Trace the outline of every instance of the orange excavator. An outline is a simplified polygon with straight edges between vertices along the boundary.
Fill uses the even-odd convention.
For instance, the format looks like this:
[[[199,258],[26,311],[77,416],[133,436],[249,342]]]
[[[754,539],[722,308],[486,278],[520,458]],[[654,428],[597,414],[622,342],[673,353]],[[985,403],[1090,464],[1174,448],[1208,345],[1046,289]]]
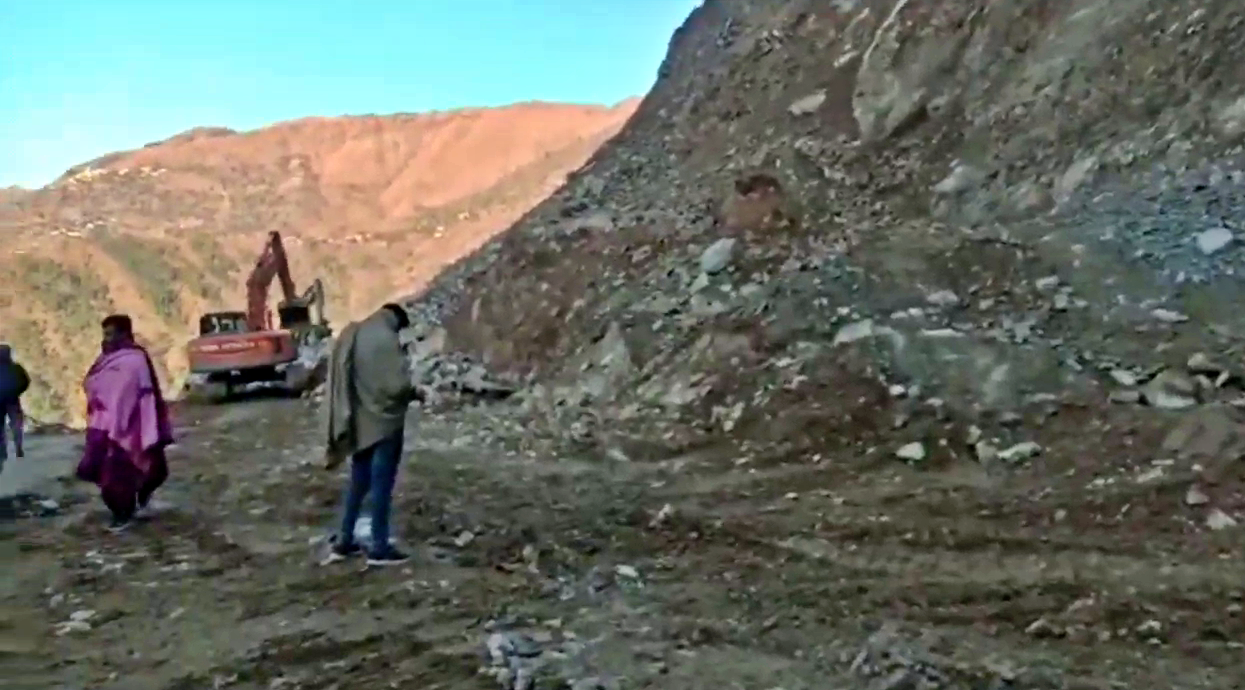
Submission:
[[[297,393],[315,384],[316,376],[322,372],[323,358],[315,355],[332,333],[324,316],[324,289],[318,278],[301,296],[297,293],[280,234],[274,231],[269,234],[262,253],[246,282],[247,311],[223,311],[204,314],[199,318],[199,336],[186,345],[190,373],[185,392],[215,399],[230,396],[238,387],[249,384],[270,384]],[[277,305],[278,323],[274,325],[268,305],[268,291],[275,277],[280,282],[283,298]]]

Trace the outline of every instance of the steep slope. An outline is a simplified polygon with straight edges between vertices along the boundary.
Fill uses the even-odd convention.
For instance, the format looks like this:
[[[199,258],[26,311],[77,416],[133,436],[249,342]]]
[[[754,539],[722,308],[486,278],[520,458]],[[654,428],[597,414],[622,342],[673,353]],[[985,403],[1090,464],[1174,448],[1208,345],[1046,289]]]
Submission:
[[[99,316],[115,309],[132,314],[175,384],[183,365],[181,345],[200,311],[243,305],[242,284],[268,230],[284,232],[299,285],[321,276],[329,289],[329,317],[340,322],[392,294],[411,289],[509,223],[558,185],[628,118],[635,104],[627,101],[614,107],[527,103],[501,108],[380,117],[311,118],[244,133],[218,128],[198,128],[135,151],[118,152],[74,168],[45,189],[7,193],[0,201],[0,225],[7,239],[0,269],[8,278],[0,302],[0,338],[10,341],[38,378],[29,398],[32,413],[40,419],[75,417],[77,380],[93,353]]]
[[[30,191],[19,187],[14,186],[10,187],[0,188],[0,204],[14,202],[22,197]]]
[[[525,412],[532,433],[612,463],[621,457],[709,467],[694,451],[712,451],[721,474],[762,474],[728,479],[693,505],[701,523],[728,533],[702,548],[744,549],[772,564],[738,586],[753,603],[801,600],[804,635],[830,640],[877,616],[946,633],[970,666],[1004,653],[1018,666],[1058,668],[1068,685],[1024,682],[1023,687],[1226,687],[1242,668],[1222,641],[1245,634],[1238,607],[1209,604],[1241,597],[1231,572],[1245,565],[1239,545],[1220,536],[1242,520],[1240,345],[1243,193],[1245,6],[1225,0],[1165,0],[796,2],[707,0],[676,34],[656,85],[627,126],[558,192],[411,302],[431,322],[447,326],[450,346],[473,350],[495,366],[532,374]],[[816,579],[770,569],[788,559],[822,559]],[[837,501],[817,509],[783,508],[813,487]],[[1153,645],[1143,659],[1134,650],[1138,638]],[[929,687],[910,677],[894,687]]]

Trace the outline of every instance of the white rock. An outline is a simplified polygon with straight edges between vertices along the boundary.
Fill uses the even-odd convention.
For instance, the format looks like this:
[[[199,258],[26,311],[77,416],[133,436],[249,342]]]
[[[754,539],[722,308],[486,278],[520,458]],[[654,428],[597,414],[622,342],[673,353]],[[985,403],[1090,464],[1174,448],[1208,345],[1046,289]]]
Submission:
[[[811,114],[815,112],[823,105],[827,98],[827,94],[824,90],[820,90],[798,99],[789,106],[788,111],[792,116],[801,116]]]
[[[1148,390],[1144,392],[1145,401],[1150,405],[1156,408],[1168,410],[1179,410],[1191,408],[1197,405],[1197,400],[1194,398],[1174,394],[1160,390]]]
[[[1181,323],[1186,322],[1190,319],[1187,315],[1171,310],[1159,308],[1152,310],[1151,315],[1158,320],[1167,323]]]
[[[655,514],[649,524],[649,528],[656,528],[668,521],[676,512],[671,504],[667,503]]]
[[[1190,506],[1197,506],[1204,505],[1210,501],[1209,497],[1197,487],[1195,486],[1189,488],[1185,496],[1185,503]]]
[[[501,633],[492,633],[486,641],[486,647],[492,663],[497,666],[504,666],[509,656],[513,655],[515,649],[513,641],[508,637]]]
[[[969,165],[957,164],[949,175],[932,188],[935,193],[943,195],[948,195],[962,192],[979,185],[985,178],[985,174],[980,170]]]
[[[1220,228],[1207,230],[1196,235],[1194,239],[1199,249],[1203,254],[1208,256],[1216,253],[1228,246],[1234,240],[1234,236],[1232,232],[1226,228]]]
[[[1026,627],[1025,632],[1030,635],[1037,637],[1052,637],[1058,634],[1057,629],[1048,621],[1044,618],[1039,618]]]
[[[983,438],[983,432],[981,428],[975,425],[971,425],[967,431],[966,442],[970,445],[975,444]]]
[[[1216,114],[1216,123],[1221,134],[1228,137],[1236,137],[1245,131],[1245,96],[1241,96],[1232,102],[1222,106]]]
[[[1040,454],[1042,450],[1041,446],[1035,442],[1027,441],[1015,445],[1003,450],[999,451],[998,458],[1006,462],[1016,462],[1032,458]]]
[[[1037,289],[1044,292],[1052,291],[1060,285],[1060,278],[1056,275],[1051,275],[1036,280],[1034,284]]]
[[[1075,162],[1070,166],[1056,183],[1053,194],[1058,204],[1062,205],[1070,200],[1075,191],[1091,178],[1100,165],[1097,156],[1089,156]]]
[[[1115,369],[1110,372],[1110,376],[1120,385],[1128,387],[1132,387],[1138,385],[1138,379],[1136,375],[1128,371],[1120,369]]]
[[[1206,524],[1211,530],[1218,531],[1232,527],[1237,526],[1237,521],[1219,509],[1212,509],[1207,517]]]
[[[1171,410],[1186,409],[1198,405],[1196,382],[1180,372],[1168,369],[1160,372],[1149,382],[1144,386],[1141,392],[1148,404],[1157,408]]]
[[[629,579],[639,579],[640,575],[637,569],[629,565],[621,564],[615,566],[615,572],[620,576]]]
[[[911,442],[901,447],[895,451],[896,457],[908,461],[916,461],[923,460],[926,456],[926,452],[922,443],[918,442]]]
[[[931,304],[936,306],[945,307],[954,306],[960,304],[960,298],[954,291],[948,290],[939,290],[926,296],[926,301]]]
[[[711,245],[703,252],[700,258],[700,266],[703,273],[711,275],[723,271],[730,263],[738,240],[732,238],[722,238]]]
[[[836,334],[832,342],[833,346],[847,344],[873,337],[885,338],[891,341],[891,346],[897,350],[905,349],[907,341],[903,334],[891,327],[877,324],[871,319],[866,319],[843,326]],[[911,386],[908,391],[910,396],[916,396],[916,386]]]
[[[1190,356],[1186,363],[1186,367],[1190,372],[1197,373],[1220,373],[1224,369],[1214,362],[1208,354],[1202,352],[1198,352]]]
[[[999,457],[998,449],[990,443],[986,441],[979,441],[974,446],[974,453],[978,461],[982,463],[990,463]]]
[[[1110,402],[1118,404],[1133,404],[1140,403],[1142,399],[1142,395],[1140,391],[1134,390],[1117,390],[1111,392],[1108,397]]]
[[[832,342],[833,345],[847,344],[868,338],[874,335],[874,322],[870,319],[858,321],[843,327],[837,332]]]
[[[965,334],[952,328],[940,328],[938,329],[923,329],[920,333],[922,336],[932,338],[958,338],[965,337]]]
[[[72,621],[59,622],[55,628],[55,635],[62,636],[80,632],[88,632],[93,628],[88,622],[82,621]]]

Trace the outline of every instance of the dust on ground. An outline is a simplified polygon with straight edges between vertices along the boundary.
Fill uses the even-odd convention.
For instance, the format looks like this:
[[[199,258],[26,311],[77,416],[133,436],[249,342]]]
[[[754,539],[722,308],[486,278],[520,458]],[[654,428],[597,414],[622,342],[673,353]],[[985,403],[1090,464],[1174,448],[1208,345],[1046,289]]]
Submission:
[[[566,453],[531,442],[508,403],[466,408],[414,419],[394,512],[396,533],[417,555],[408,567],[368,570],[360,562],[319,566],[323,538],[335,521],[343,478],[321,468],[313,420],[305,401],[255,401],[194,413],[171,456],[173,478],[160,497],[169,504],[151,521],[119,536],[106,532],[103,510],[81,485],[71,485],[59,496],[60,515],[7,520],[0,532],[0,662],[12,688],[250,689],[570,687],[611,688],[1229,687],[1243,673],[1240,540],[1205,526],[1207,503],[1238,509],[1240,479],[1230,472],[1193,476],[1174,463],[1150,463],[1173,420],[1141,408],[1116,407],[1049,409],[1041,421],[1023,420],[1048,447],[1044,455],[1000,472],[944,449],[924,465],[906,464],[868,442],[870,428],[839,425],[843,447],[836,453],[750,452],[726,441],[644,459]],[[1239,428],[1203,411],[1204,423],[1186,433],[1233,441]],[[875,391],[841,377],[838,395],[866,409]],[[1061,447],[1058,438],[1097,439],[1090,446]],[[57,461],[34,452],[28,462]]]

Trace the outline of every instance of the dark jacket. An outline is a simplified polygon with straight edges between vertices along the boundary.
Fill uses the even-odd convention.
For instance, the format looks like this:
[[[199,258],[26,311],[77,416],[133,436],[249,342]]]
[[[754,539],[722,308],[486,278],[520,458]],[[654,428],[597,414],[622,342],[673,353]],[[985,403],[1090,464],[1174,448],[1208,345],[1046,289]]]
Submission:
[[[12,359],[11,348],[7,345],[0,344],[0,405],[7,405],[17,402],[29,387],[30,383],[29,375],[23,367]]]

